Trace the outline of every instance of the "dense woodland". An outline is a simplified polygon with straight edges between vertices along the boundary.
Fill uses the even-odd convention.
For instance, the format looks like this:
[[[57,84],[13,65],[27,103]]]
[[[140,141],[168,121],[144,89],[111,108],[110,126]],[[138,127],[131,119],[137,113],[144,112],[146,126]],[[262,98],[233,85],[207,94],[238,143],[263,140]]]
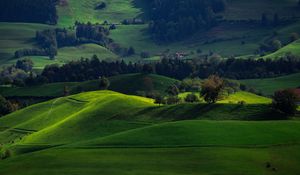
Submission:
[[[56,3],[57,5],[58,0],[1,0],[0,3],[1,10],[0,11],[0,21],[11,22],[33,22],[51,24],[56,24],[58,19],[56,8]]]
[[[217,13],[224,11],[226,7],[226,3],[225,0],[188,0],[184,1],[164,0],[165,1],[157,0],[151,0],[151,8],[150,12],[152,21],[149,26],[150,32],[153,33],[154,38],[161,41],[168,41],[179,40],[193,33],[202,29],[206,29],[211,27],[217,23]]]
[[[300,70],[300,59],[292,56],[279,59],[274,61],[261,59],[257,60],[249,59],[237,59],[233,58],[220,61],[216,63],[209,60],[200,61],[198,60],[190,60],[170,59],[164,58],[161,62],[144,64],[134,63],[127,64],[123,61],[110,62],[100,61],[95,55],[91,60],[87,59],[83,59],[79,61],[73,61],[60,67],[56,65],[47,66],[43,71],[41,75],[45,81],[50,82],[82,81],[90,80],[99,78],[101,76],[105,76],[107,77],[120,74],[135,73],[154,73],[178,79],[183,79],[189,77],[193,77],[206,78],[213,74],[217,74],[223,77],[234,79],[264,78],[299,72]]]

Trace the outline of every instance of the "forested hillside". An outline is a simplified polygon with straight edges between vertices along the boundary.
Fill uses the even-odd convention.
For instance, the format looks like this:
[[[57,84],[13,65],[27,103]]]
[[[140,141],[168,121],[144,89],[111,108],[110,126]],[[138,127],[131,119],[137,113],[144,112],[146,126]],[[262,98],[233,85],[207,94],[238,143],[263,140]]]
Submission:
[[[56,24],[58,19],[56,7],[58,0],[42,0],[44,1],[38,0],[1,0],[0,3],[1,10],[0,11],[0,21],[11,22],[33,22],[51,24]]]

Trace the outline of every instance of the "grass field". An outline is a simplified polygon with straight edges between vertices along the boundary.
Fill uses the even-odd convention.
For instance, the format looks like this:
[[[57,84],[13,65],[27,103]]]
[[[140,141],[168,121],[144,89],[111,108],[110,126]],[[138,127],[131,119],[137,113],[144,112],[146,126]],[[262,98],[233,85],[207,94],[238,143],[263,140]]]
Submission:
[[[300,56],[300,40],[298,40],[294,42],[286,46],[285,46],[277,51],[273,53],[266,56],[265,58],[272,58],[274,59],[283,57],[289,54],[296,56]]]
[[[95,10],[95,7],[101,2],[94,0],[84,0],[86,1],[69,0],[69,5],[64,7],[58,7],[58,11],[60,17],[58,25],[61,26],[67,27],[71,26],[77,21],[83,22],[102,23],[106,20],[110,23],[119,23],[125,19],[131,19],[143,14],[143,12],[140,6],[142,2],[134,0],[108,0],[100,1],[106,3],[107,7],[101,10]]]
[[[300,161],[299,147],[300,139],[300,122],[296,120],[284,121],[252,121],[196,120],[202,117],[189,120],[179,117],[189,113],[201,116],[210,111],[216,116],[227,112],[223,109],[229,107],[224,104],[219,104],[213,107],[190,104],[160,107],[153,104],[153,100],[141,97],[124,95],[110,91],[98,91],[85,93],[53,100],[32,106],[4,117],[0,119],[0,142],[12,151],[13,157],[0,161],[0,174],[8,174],[12,175],[23,174],[28,175],[44,173],[61,175],[66,174],[105,174],[109,175],[118,174],[147,174],[151,175],[162,174],[222,174],[226,175],[241,174],[253,175],[258,174],[282,174],[297,175],[300,171],[298,165]],[[228,114],[240,117],[247,114],[240,112],[234,112],[228,108]],[[221,111],[217,111],[218,106],[223,106]],[[237,96],[244,97],[246,93],[242,93]],[[265,167],[269,161],[270,168]],[[196,113],[195,108],[200,110]]]
[[[300,75],[298,72],[297,74],[293,74],[285,76],[275,78],[261,79],[257,79],[241,80],[240,82],[248,86],[248,87],[252,87],[263,93],[265,95],[269,95],[267,96],[273,95],[273,93],[277,90],[291,88],[296,88],[300,86]]]

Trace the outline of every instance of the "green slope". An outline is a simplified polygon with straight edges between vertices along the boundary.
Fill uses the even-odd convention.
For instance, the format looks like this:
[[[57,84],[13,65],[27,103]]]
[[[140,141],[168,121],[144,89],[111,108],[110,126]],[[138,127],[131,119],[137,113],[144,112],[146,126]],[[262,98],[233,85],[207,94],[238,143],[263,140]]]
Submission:
[[[240,174],[247,175],[252,175],[263,174],[270,175],[274,174],[283,175],[299,175],[299,164],[300,156],[299,152],[300,146],[286,146],[284,147],[250,148],[228,148],[219,147],[203,148],[168,148],[136,149],[132,148],[110,149],[54,149],[50,150],[13,158],[0,162],[1,167],[0,172],[2,174],[16,175],[53,174],[60,175],[71,174],[78,175],[82,174],[89,175],[130,175],[134,174],[153,175],[200,175],[198,174],[213,175],[219,174],[226,175]],[[266,168],[267,161],[271,163],[272,168]],[[273,167],[277,171],[272,171]]]
[[[242,174],[247,171],[249,175],[264,173],[268,174],[273,172],[271,168],[265,168],[268,161],[277,170],[277,174],[286,174],[297,175],[300,171],[298,165],[300,161],[299,149],[300,135],[300,122],[296,120],[286,121],[222,121],[194,120],[210,116],[210,119],[221,119],[224,115],[240,117],[250,112],[254,104],[242,106],[234,104],[218,104],[214,105],[194,104],[183,104],[171,106],[158,106],[153,104],[153,100],[135,96],[130,96],[110,91],[96,91],[83,93],[67,97],[60,98],[34,105],[1,118],[0,119],[0,143],[5,143],[15,155],[11,158],[0,161],[0,174],[9,174],[14,175],[21,174],[30,175],[43,173],[60,175],[69,174],[85,174],[89,175],[100,174],[108,175],[121,174],[147,174],[151,175],[164,174],[222,174],[226,175],[237,174]],[[260,103],[266,99],[242,92],[230,97],[235,100],[245,97],[255,99]],[[266,110],[262,104],[257,104],[262,111]],[[68,144],[62,146],[58,144]]]
[[[13,55],[14,57],[14,52],[19,49],[30,48],[36,48],[35,44],[32,40],[35,36],[37,30],[43,30],[48,28],[52,28],[52,26],[40,24],[18,23],[12,23],[0,22],[0,64],[7,64],[16,60],[12,59]],[[48,64],[52,63],[49,59]]]
[[[269,58],[276,59],[283,57],[289,54],[296,56],[300,56],[300,40],[298,40],[294,42],[285,46],[277,51],[273,53],[266,56],[265,58]]]
[[[167,147],[190,146],[260,146],[286,144],[300,144],[300,122],[296,121],[284,121],[280,122],[276,121],[272,122],[271,121],[265,122],[260,121],[258,122],[224,121],[192,121],[182,121],[178,122],[161,124],[123,132],[113,135],[88,142],[83,143],[82,145],[99,146],[117,146],[150,147]]]
[[[37,131],[32,134],[23,138],[22,143],[38,143],[42,144],[65,143],[69,143],[72,141],[77,141],[82,139],[93,138],[94,134],[99,135],[105,135],[114,132],[136,127],[145,124],[127,121],[115,120],[108,121],[111,119],[109,118],[120,117],[126,112],[127,116],[142,108],[154,105],[152,100],[140,97],[130,96],[125,95],[109,91],[102,91],[98,92],[83,93],[65,98],[60,98],[43,103],[35,105],[29,107],[11,114],[3,118],[1,118],[0,127],[8,127],[8,129],[2,132],[0,138],[5,141],[7,134],[11,133],[10,129],[21,128],[25,130]],[[75,136],[74,131],[79,131]]]
[[[295,88],[300,86],[300,75],[298,72],[297,74],[293,74],[285,76],[275,78],[261,79],[257,79],[241,80],[240,82],[248,86],[248,87],[252,87],[258,90],[264,94],[265,95],[273,95],[273,93],[277,90],[289,88]]]
[[[64,7],[59,6],[58,9],[59,16],[60,16],[58,25],[63,26],[71,26],[77,21],[83,22],[102,23],[106,20],[111,23],[120,23],[122,20],[137,17],[143,13],[139,6],[139,2],[132,0],[105,0],[101,1],[95,0],[87,0],[83,1],[73,0],[69,0],[69,5]],[[95,7],[101,2],[105,2],[107,7],[101,10],[95,10]]]

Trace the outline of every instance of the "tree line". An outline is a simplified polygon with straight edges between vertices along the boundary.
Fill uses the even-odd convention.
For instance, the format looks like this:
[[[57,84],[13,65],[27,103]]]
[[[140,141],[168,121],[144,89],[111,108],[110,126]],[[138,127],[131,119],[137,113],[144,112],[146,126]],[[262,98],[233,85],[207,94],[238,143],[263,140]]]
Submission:
[[[0,3],[1,10],[0,11],[0,21],[11,22],[27,22],[53,24],[53,25],[57,24],[58,17],[56,7],[58,0],[5,0],[1,0]]]

